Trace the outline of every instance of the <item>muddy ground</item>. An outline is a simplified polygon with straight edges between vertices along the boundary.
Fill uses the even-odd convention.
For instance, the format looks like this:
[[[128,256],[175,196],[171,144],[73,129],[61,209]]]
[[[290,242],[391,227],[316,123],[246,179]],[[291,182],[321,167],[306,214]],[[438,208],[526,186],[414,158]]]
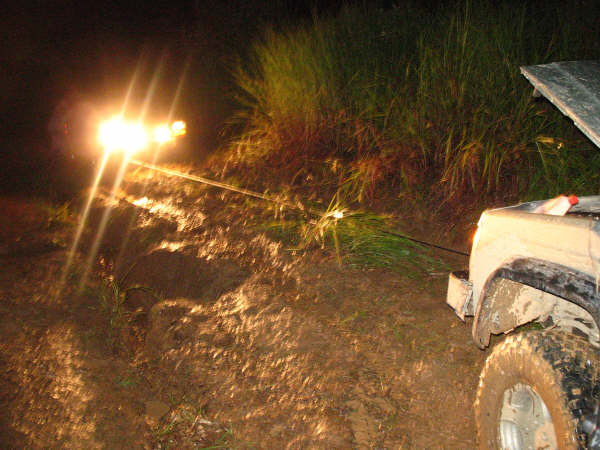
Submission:
[[[94,201],[81,240],[66,272],[65,268],[79,219],[58,208],[49,209],[33,199],[3,198],[0,222],[0,331],[0,446],[4,448],[366,448],[476,448],[472,405],[478,377],[486,353],[477,349],[470,338],[470,323],[463,324],[445,304],[446,274],[438,272],[416,279],[391,271],[338,265],[332,252],[318,248],[296,253],[254,226],[253,217],[265,213],[261,205],[224,191],[139,170],[130,172],[115,199],[103,189]],[[80,285],[93,244],[107,207],[111,209],[104,236],[84,287]],[[467,260],[454,260],[450,264],[459,269]]]

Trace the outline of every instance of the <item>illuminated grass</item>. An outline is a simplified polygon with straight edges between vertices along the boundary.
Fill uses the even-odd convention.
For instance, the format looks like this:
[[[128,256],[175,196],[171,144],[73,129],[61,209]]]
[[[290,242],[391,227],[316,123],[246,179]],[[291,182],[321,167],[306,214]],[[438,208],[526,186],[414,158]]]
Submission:
[[[108,325],[106,329],[106,342],[112,351],[125,350],[126,344],[123,338],[127,331],[136,312],[129,310],[125,304],[129,296],[136,291],[142,291],[154,297],[159,302],[160,296],[151,288],[144,286],[137,285],[126,287],[111,277],[102,279],[94,283],[86,283],[85,290],[86,295],[98,299],[100,310],[105,314]]]
[[[378,267],[400,272],[409,277],[419,277],[429,273],[447,269],[446,265],[440,260],[432,255],[428,248],[411,240],[396,234],[391,233],[388,221],[384,217],[363,213],[356,213],[344,218],[328,231],[327,235],[329,239],[338,242],[337,247],[343,252],[344,260],[350,265],[362,267]]]
[[[278,177],[281,185],[312,186],[322,200],[343,188],[349,201],[366,204],[378,199],[416,196],[438,203],[469,198],[469,208],[475,202],[551,196],[559,192],[596,193],[600,190],[600,159],[595,148],[554,108],[545,101],[531,99],[532,88],[520,74],[518,66],[564,60],[600,58],[600,29],[594,7],[578,8],[557,0],[531,6],[514,0],[499,3],[463,2],[451,8],[444,4],[436,11],[422,9],[415,3],[384,10],[376,9],[345,8],[337,17],[315,18],[312,24],[291,31],[266,33],[255,45],[250,60],[241,60],[234,72],[239,89],[240,112],[235,118],[245,131],[234,141],[232,158],[248,179],[262,187],[265,168]],[[587,38],[579,38],[583,28]]]
[[[270,221],[259,224],[258,228],[268,232],[270,236],[281,241],[292,250],[305,250],[316,246],[331,249],[334,253],[340,266],[346,265],[364,268],[383,268],[401,273],[411,278],[424,276],[430,273],[448,270],[447,265],[428,248],[394,231],[389,217],[363,212],[349,212],[337,202],[338,196],[336,196],[323,216],[318,218],[308,219],[304,216],[292,214],[285,219]]]

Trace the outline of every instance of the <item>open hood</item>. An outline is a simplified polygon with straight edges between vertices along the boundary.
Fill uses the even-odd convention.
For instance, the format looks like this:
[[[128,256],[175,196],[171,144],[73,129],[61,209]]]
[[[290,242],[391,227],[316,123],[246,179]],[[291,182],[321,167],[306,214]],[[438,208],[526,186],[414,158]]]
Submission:
[[[596,146],[600,147],[600,61],[566,61],[541,65],[525,66],[521,67],[521,72],[531,83],[534,87],[536,92],[542,95],[552,102],[561,112],[571,119],[575,124]]]

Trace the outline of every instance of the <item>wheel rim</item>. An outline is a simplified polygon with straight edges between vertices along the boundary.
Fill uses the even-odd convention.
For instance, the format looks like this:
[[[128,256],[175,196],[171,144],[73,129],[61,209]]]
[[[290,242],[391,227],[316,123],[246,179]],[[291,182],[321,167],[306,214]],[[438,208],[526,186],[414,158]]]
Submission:
[[[525,384],[519,383],[504,392],[502,409],[500,419],[500,432],[501,448],[509,450],[522,450],[543,448],[548,449],[557,449],[557,443],[552,419],[545,403],[532,387]]]

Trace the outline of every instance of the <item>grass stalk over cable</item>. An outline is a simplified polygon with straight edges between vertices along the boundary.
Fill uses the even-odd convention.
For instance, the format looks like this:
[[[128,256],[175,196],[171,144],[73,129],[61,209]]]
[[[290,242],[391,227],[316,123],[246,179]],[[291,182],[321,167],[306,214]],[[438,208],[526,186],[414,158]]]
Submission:
[[[420,277],[448,269],[441,259],[433,254],[429,248],[393,232],[390,217],[365,212],[351,211],[344,207],[338,192],[334,197],[322,216],[307,220],[305,216],[290,216],[271,222],[262,228],[295,250],[305,250],[314,246],[331,249],[335,256],[339,266],[346,265],[365,268],[383,268],[401,273],[412,278]]]

